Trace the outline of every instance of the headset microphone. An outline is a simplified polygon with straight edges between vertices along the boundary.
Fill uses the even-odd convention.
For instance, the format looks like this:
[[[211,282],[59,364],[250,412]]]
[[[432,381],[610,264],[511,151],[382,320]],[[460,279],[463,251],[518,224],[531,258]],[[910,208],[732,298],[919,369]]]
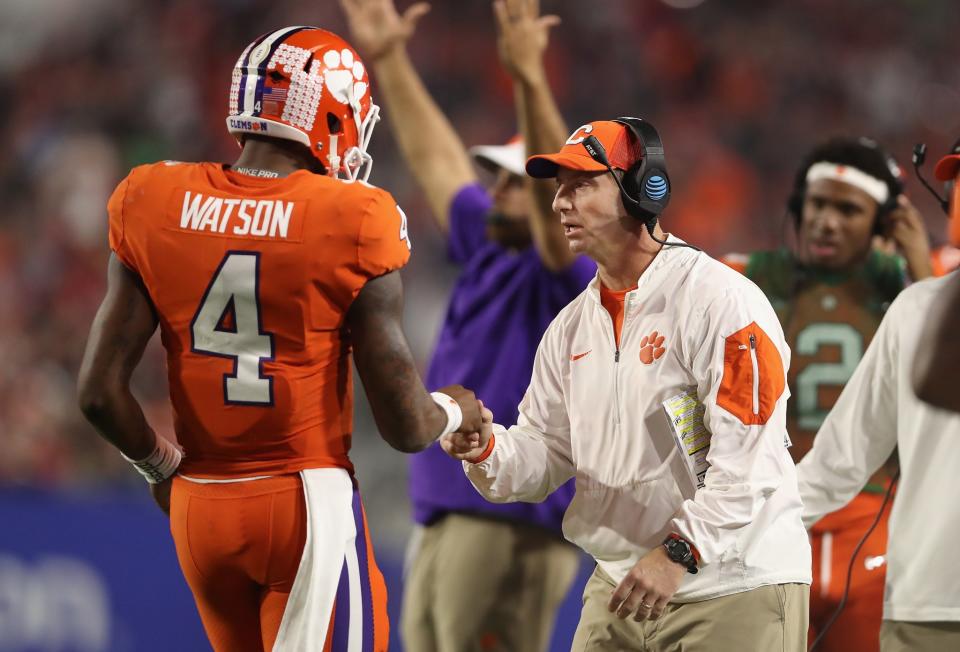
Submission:
[[[925,162],[927,147],[926,143],[919,143],[914,146],[912,159],[914,170],[916,175],[923,185],[936,199],[941,208],[945,213],[949,214],[949,204],[948,200],[942,197],[928,182],[923,176],[921,172],[921,168]]]
[[[657,221],[670,199],[670,184],[667,176],[662,145],[658,134],[651,124],[636,118],[618,118],[613,121],[622,124],[640,144],[642,149],[642,157],[628,170],[624,172],[625,183],[615,172],[609,161],[604,147],[597,137],[591,135],[585,138],[582,143],[584,148],[592,159],[604,166],[614,179],[619,189],[624,207],[630,215],[642,221],[652,239],[661,245],[686,247],[699,251],[700,249],[687,243],[671,242],[657,238],[653,233]]]

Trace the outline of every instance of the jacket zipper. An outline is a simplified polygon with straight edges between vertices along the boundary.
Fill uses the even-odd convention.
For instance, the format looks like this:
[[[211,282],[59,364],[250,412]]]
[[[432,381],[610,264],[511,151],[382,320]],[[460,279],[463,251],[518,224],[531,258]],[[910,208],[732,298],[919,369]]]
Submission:
[[[753,375],[753,392],[752,396],[753,414],[758,416],[759,412],[759,368],[756,350],[756,337],[752,332],[749,336],[750,346],[750,352]]]
[[[609,332],[611,336],[611,341],[615,349],[614,364],[614,398],[615,420],[616,425],[620,426],[619,378],[619,365],[620,353],[619,342],[617,341],[613,319],[604,308],[603,313],[607,316],[611,325]],[[626,319],[626,313],[623,318]],[[621,330],[621,338],[623,334]]]
[[[615,410],[616,422],[618,426],[620,423],[619,390],[619,360],[620,356],[619,343],[614,342],[616,347],[615,354],[614,381]]]
[[[620,421],[619,380],[619,368],[620,352],[619,343],[616,337],[613,319],[601,305],[601,309],[608,319],[611,326],[609,331],[612,343],[615,349],[614,364],[614,396],[615,424],[619,427]],[[629,297],[625,297],[624,314],[624,324],[626,323],[629,301]],[[621,340],[624,334],[621,327]]]

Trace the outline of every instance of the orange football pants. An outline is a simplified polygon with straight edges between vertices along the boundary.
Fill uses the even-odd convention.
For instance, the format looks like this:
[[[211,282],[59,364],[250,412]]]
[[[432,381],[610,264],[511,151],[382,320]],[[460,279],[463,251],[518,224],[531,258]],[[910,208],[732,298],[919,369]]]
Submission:
[[[810,626],[808,642],[812,644],[820,630],[827,623],[842,599],[851,558],[855,548],[878,515],[884,496],[871,493],[859,493],[846,507],[825,517],[811,529],[813,576],[810,594]],[[877,652],[879,648],[879,634],[882,617],[886,562],[887,530],[890,508],[888,504],[880,521],[861,549],[853,567],[850,589],[846,605],[818,648],[821,652]]]
[[[251,481],[228,483],[197,483],[175,477],[171,495],[171,529],[182,571],[193,594],[204,628],[215,652],[262,652],[272,650],[300,563],[308,527],[302,481],[298,473]],[[354,491],[353,509],[357,532],[356,555],[359,561],[360,581],[351,582],[344,562],[324,651],[346,650],[350,627],[352,594],[359,591],[364,652],[386,650],[389,632],[386,605],[386,586],[375,562],[359,493]]]

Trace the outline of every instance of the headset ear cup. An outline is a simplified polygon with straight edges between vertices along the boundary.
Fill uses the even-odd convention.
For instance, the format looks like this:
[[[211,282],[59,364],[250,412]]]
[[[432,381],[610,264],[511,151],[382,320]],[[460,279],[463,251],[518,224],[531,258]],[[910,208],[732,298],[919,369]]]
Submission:
[[[613,120],[624,125],[640,145],[642,150],[642,157],[623,173],[620,181],[624,195],[624,205],[628,213],[650,225],[654,223],[669,201],[670,189],[661,139],[651,124],[636,118],[624,117]]]
[[[658,206],[657,211],[658,215],[663,212],[670,200],[670,189],[669,180],[665,171],[655,168],[645,171],[641,178],[642,189],[641,193],[645,201],[652,202]]]
[[[873,234],[882,236],[885,235],[886,228],[889,222],[889,217],[892,211],[898,206],[897,195],[896,195],[879,206],[877,212],[873,227]]]

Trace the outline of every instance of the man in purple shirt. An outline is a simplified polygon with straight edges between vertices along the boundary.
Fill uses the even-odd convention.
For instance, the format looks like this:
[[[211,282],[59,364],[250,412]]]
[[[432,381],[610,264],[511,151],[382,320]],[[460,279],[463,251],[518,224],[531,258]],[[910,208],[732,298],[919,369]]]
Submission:
[[[561,226],[551,208],[553,186],[524,177],[525,150],[552,151],[564,142],[567,130],[548,87],[542,61],[555,16],[539,16],[532,0],[495,1],[500,57],[513,80],[522,137],[504,146],[480,147],[468,152],[414,70],[405,48],[427,6],[419,2],[399,16],[391,0],[341,0],[355,43],[372,69],[402,154],[426,196],[439,227],[448,235],[448,257],[463,268],[451,298],[428,374],[428,388],[455,382],[469,387],[497,414],[517,416],[517,407],[528,384],[538,343],[551,320],[595,275],[595,264],[571,254]],[[484,650],[539,651],[548,646],[556,611],[577,571],[579,554],[561,538],[561,521],[574,489],[566,485],[540,504],[495,505],[484,500],[465,478],[461,467],[436,445],[412,459],[411,494],[419,540],[407,579],[401,628],[406,648],[412,652]],[[479,184],[469,154],[497,176],[489,191]]]

